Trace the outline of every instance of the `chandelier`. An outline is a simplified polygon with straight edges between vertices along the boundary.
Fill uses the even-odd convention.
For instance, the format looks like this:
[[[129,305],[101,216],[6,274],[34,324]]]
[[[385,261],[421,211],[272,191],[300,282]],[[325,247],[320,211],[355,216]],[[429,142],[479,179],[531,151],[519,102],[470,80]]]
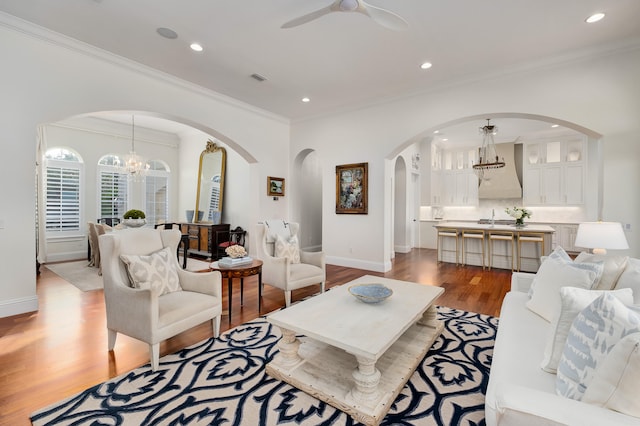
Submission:
[[[479,179],[485,179],[485,172],[489,170],[505,167],[504,159],[500,160],[497,154],[493,135],[497,133],[497,126],[491,125],[490,123],[490,119],[487,119],[487,124],[479,129],[482,136],[483,134],[483,139],[482,146],[478,148],[478,162],[472,166]]]
[[[124,158],[124,162],[120,166],[122,173],[127,175],[129,179],[136,181],[143,180],[146,173],[150,168],[150,165],[140,156],[135,153],[135,120],[132,114],[132,126],[131,151]]]

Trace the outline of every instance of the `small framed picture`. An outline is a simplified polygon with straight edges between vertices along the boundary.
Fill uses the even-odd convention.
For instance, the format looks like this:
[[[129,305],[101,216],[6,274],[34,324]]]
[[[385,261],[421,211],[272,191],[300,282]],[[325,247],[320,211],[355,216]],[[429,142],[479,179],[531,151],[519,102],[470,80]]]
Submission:
[[[358,164],[352,164],[336,166],[336,214],[368,214],[368,163],[360,163]]]
[[[285,179],[281,178],[268,176],[267,179],[267,192],[268,196],[285,196]]]

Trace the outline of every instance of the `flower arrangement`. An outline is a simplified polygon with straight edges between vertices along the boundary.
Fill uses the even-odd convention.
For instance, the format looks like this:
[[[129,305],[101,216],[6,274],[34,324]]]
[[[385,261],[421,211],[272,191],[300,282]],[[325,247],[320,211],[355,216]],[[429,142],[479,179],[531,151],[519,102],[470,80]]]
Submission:
[[[524,218],[531,218],[532,212],[524,207],[520,208],[515,206],[512,208],[506,208],[504,211],[516,220],[516,226],[524,226]]]
[[[225,252],[229,257],[234,258],[240,258],[244,257],[248,254],[247,253],[244,247],[240,245],[235,244],[230,246],[225,249]]]

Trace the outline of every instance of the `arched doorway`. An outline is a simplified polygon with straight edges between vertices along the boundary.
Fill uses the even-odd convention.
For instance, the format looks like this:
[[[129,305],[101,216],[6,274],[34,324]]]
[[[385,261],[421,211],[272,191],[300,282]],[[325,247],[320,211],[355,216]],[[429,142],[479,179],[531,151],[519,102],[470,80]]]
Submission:
[[[294,161],[294,167],[292,175],[292,188],[295,194],[295,204],[291,205],[294,220],[300,223],[300,236],[302,240],[300,244],[302,248],[308,251],[318,251],[322,250],[322,182],[321,165],[316,151],[310,150],[304,150],[297,155]]]

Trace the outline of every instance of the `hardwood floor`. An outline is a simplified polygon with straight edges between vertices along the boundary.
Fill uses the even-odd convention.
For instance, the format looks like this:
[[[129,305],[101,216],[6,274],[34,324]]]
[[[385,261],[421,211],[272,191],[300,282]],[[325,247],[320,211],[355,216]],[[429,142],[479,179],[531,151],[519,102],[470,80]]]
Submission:
[[[106,322],[102,290],[83,292],[43,267],[36,286],[41,310],[37,312],[0,319],[0,425],[30,425],[29,415],[34,411],[149,362],[147,344],[119,334],[114,352],[108,352]],[[484,271],[478,266],[457,267],[451,264],[437,264],[435,250],[415,249],[410,253],[396,255],[391,272],[383,273],[327,265],[327,288],[342,284],[367,274],[444,287],[446,293],[436,302],[440,305],[497,316],[502,300],[510,285],[511,270]],[[234,284],[232,318],[222,317],[222,329],[226,330],[257,317],[257,278],[245,279],[244,306],[240,306],[239,284]],[[161,356],[213,336],[208,322],[161,343]],[[285,305],[282,291],[266,285],[263,293],[261,314],[265,314]],[[318,291],[317,285],[293,292],[293,302]],[[226,285],[223,285],[223,306],[227,306]]]

